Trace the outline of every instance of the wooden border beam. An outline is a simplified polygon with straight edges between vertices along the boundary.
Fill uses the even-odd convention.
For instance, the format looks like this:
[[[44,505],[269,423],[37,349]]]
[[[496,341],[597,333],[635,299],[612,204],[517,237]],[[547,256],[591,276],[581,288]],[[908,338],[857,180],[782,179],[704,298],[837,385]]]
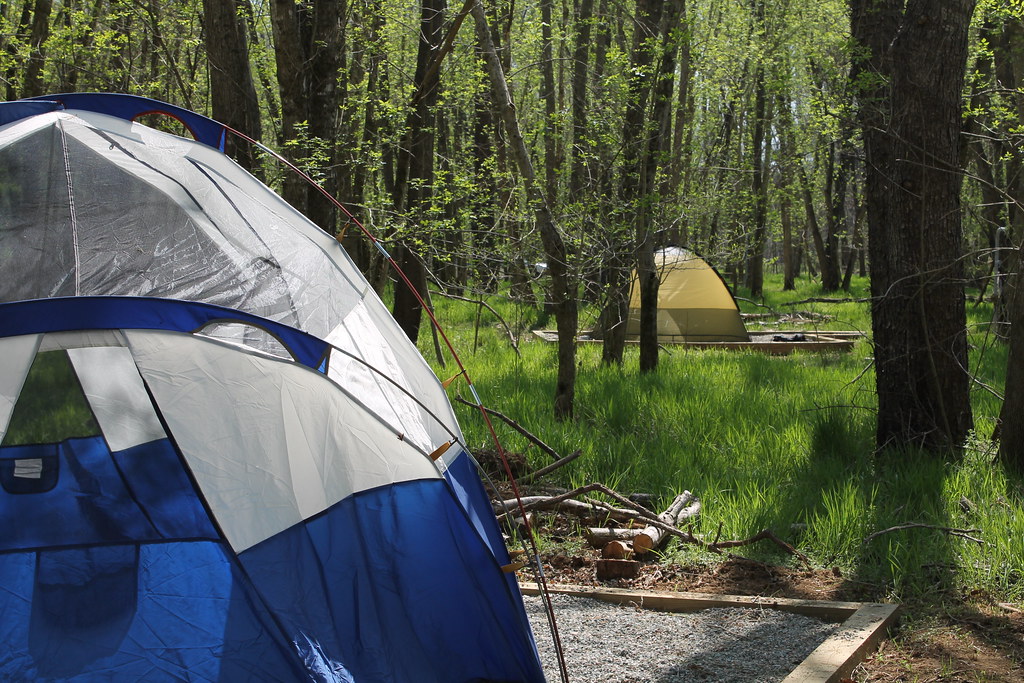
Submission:
[[[891,604],[806,600],[772,597],[705,594],[688,592],[666,592],[644,591],[599,587],[549,584],[548,593],[590,598],[616,604],[633,604],[645,609],[670,612],[690,612],[710,608],[767,608],[795,613],[841,624],[838,630],[818,647],[784,679],[783,683],[836,683],[849,674],[875,648],[898,617],[900,606]],[[539,595],[537,583],[524,582],[519,584],[522,592],[528,595]]]

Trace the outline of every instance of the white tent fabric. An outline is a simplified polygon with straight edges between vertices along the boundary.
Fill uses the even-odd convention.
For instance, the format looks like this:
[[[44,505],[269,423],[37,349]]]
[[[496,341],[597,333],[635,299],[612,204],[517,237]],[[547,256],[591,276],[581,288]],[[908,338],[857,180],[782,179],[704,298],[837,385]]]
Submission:
[[[6,340],[2,348],[4,361],[0,365],[0,442],[7,432],[7,428],[17,400],[29,370],[31,359],[35,356],[39,343],[40,335],[24,335]]]
[[[201,487],[209,492],[207,500],[232,546],[238,553],[291,527],[355,493],[400,481],[441,477],[434,464],[398,436],[392,428],[335,387],[323,375],[307,368],[198,337],[156,332],[132,331],[128,335],[132,355]],[[231,403],[238,418],[225,422],[219,406]]]
[[[68,354],[84,393],[112,451],[119,451],[160,439],[166,438],[166,434],[151,404],[144,384],[127,348],[109,347],[70,348]]]
[[[348,355],[337,354],[330,374],[339,384],[356,386],[364,403],[402,426],[407,438],[428,453],[461,432],[440,383],[337,241],[326,234],[216,149],[138,124],[89,111],[71,110],[37,115],[0,127],[0,262],[5,272],[0,302],[59,296],[102,295],[153,296],[206,302],[237,309],[295,327],[329,341]],[[369,368],[380,369],[390,380],[385,380]]]

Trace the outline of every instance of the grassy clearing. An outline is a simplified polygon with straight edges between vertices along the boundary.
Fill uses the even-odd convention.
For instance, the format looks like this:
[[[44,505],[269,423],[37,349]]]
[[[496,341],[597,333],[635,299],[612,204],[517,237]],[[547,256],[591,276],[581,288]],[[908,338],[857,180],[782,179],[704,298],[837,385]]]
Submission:
[[[1020,480],[1010,478],[996,465],[988,441],[999,408],[1006,349],[985,333],[991,310],[987,304],[969,305],[973,349],[971,362],[979,380],[974,396],[978,437],[961,461],[943,462],[913,454],[873,456],[875,396],[869,341],[858,341],[852,353],[833,355],[802,353],[780,358],[744,352],[674,350],[663,354],[656,374],[639,374],[636,348],[627,350],[624,367],[602,367],[598,344],[579,347],[576,420],[564,424],[550,416],[556,361],[554,345],[534,340],[527,328],[548,323],[541,312],[497,298],[489,301],[520,334],[520,356],[515,355],[503,330],[489,314],[472,305],[435,298],[441,323],[453,338],[485,402],[521,422],[562,454],[581,448],[584,455],[557,474],[566,487],[599,480],[619,490],[655,492],[664,503],[684,488],[697,494],[705,505],[696,532],[740,539],[768,527],[823,566],[840,566],[846,574],[878,586],[881,592],[904,598],[938,589],[986,589],[1012,601],[1022,596],[1024,513]],[[813,285],[803,283],[796,292],[781,293],[781,281],[770,280],[764,301],[740,300],[744,312],[812,311],[832,317],[818,328],[870,330],[867,303],[786,303],[824,295]],[[460,417],[471,447],[489,447],[489,438],[477,414],[460,406]],[[525,453],[538,468],[547,458],[510,429],[497,424],[505,448]],[[982,543],[924,527],[892,531],[863,542],[872,533],[905,523],[969,529]],[[758,547],[748,553],[780,564],[790,561],[770,547]],[[693,548],[672,546],[669,559],[696,560]],[[867,298],[867,282],[859,279],[846,297]],[[424,354],[433,357],[429,335],[423,335]]]

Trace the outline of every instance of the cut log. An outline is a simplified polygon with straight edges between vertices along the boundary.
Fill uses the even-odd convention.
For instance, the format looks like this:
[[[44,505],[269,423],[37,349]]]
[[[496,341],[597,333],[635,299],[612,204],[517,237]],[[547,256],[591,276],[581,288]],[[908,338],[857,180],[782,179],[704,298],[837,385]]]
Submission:
[[[611,541],[604,546],[602,550],[602,557],[608,559],[627,559],[634,553],[628,544],[622,541]]]
[[[588,528],[586,537],[589,544],[594,548],[602,548],[607,544],[613,541],[620,541],[631,542],[644,530],[639,528],[611,528],[605,527],[593,528]]]
[[[658,517],[662,523],[673,527],[677,525],[680,520],[695,516],[699,512],[700,504],[689,491],[684,491],[675,498],[669,508]],[[639,533],[633,540],[633,550],[638,555],[642,555],[657,549],[668,536],[663,529],[653,526],[648,526]]]
[[[620,578],[635,578],[639,573],[640,563],[634,560],[616,559],[602,559],[596,561],[595,565],[596,571],[596,578],[600,580],[604,580]]]

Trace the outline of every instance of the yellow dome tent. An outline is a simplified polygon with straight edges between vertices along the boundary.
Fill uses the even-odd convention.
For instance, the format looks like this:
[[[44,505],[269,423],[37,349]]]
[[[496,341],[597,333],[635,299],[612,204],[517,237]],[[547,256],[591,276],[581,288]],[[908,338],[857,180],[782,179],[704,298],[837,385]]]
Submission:
[[[750,341],[737,305],[725,282],[716,270],[703,259],[685,248],[670,247],[655,252],[655,259],[660,275],[657,324],[659,341],[673,342]],[[640,330],[640,297],[636,271],[633,272],[626,337],[638,337]]]

